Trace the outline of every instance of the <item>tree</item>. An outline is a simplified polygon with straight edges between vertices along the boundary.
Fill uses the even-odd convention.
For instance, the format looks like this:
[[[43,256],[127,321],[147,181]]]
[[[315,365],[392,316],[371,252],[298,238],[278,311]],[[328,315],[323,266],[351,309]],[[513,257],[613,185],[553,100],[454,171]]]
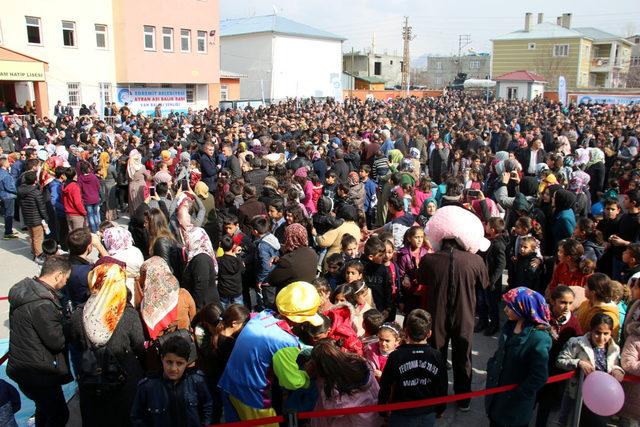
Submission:
[[[534,71],[543,76],[548,83],[550,88],[557,89],[558,82],[558,78],[564,74],[564,70],[568,61],[567,57],[559,56],[553,56],[550,54],[544,54],[542,51],[534,60]]]

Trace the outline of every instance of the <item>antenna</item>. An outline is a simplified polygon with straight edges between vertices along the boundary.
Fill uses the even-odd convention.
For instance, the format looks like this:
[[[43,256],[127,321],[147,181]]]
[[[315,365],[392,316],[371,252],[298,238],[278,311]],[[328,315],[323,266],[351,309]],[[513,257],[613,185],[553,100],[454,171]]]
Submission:
[[[278,15],[278,9],[276,5],[272,5],[273,13],[274,17],[276,15]]]

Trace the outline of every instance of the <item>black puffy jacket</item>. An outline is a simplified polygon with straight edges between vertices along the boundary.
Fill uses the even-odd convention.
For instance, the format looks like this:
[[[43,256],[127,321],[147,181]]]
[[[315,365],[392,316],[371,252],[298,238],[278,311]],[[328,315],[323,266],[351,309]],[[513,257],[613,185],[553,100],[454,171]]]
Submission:
[[[42,220],[48,221],[48,215],[43,195],[40,189],[34,186],[23,184],[18,188],[17,193],[18,202],[20,206],[21,212],[25,225],[29,227],[34,227],[42,224]]]
[[[9,356],[7,370],[8,376],[19,384],[24,384],[28,386],[50,386],[64,384],[72,381],[68,365],[66,341],[63,331],[63,308],[60,303],[58,293],[37,279],[26,278],[13,286],[9,292],[10,314],[10,331]]]

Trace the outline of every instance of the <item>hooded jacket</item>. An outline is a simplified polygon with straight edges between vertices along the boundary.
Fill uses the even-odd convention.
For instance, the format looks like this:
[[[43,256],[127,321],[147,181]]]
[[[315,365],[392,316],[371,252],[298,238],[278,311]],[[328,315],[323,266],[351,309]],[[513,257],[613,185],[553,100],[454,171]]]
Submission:
[[[77,182],[71,181],[64,186],[62,190],[62,201],[64,208],[66,214],[72,216],[86,216],[87,212],[84,206],[83,202],[80,188]]]
[[[272,260],[274,257],[279,256],[280,244],[277,238],[271,233],[267,233],[258,240],[256,241],[257,253],[257,276],[256,278],[258,282],[265,282],[270,273],[274,267]]]
[[[92,173],[86,174],[78,174],[77,179],[78,184],[81,190],[82,198],[82,202],[86,205],[97,205],[100,201],[100,182],[96,176],[96,175]]]
[[[72,378],[69,372],[65,336],[63,332],[63,310],[56,291],[36,279],[26,278],[12,287],[9,293],[10,319],[9,359],[7,369],[8,376],[19,384],[35,387],[62,385],[70,382]]]
[[[41,225],[42,221],[48,221],[49,219],[43,195],[39,187],[31,185],[24,184],[19,187],[17,192],[18,202],[21,208],[24,224],[28,227],[35,227]]]
[[[554,241],[558,242],[564,239],[571,237],[576,226],[575,212],[571,209],[575,202],[576,198],[575,194],[563,189],[559,189],[554,195],[555,207],[555,221],[552,225],[552,229]]]
[[[347,304],[337,304],[323,313],[333,322],[330,331],[329,329],[328,337],[336,341],[339,347],[345,351],[363,356],[363,346],[362,342],[358,337],[353,325],[353,314],[352,307]]]

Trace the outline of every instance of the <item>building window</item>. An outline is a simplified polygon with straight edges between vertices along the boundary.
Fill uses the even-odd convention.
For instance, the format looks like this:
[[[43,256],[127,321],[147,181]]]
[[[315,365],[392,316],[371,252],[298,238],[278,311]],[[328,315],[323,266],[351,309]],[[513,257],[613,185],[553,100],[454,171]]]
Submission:
[[[563,44],[559,45],[554,45],[553,52],[553,56],[556,57],[564,57],[568,56],[569,52],[569,45],[567,44]]]
[[[207,32],[205,31],[199,31],[201,30],[197,31],[197,52],[200,53],[206,53],[207,51]]]
[[[631,59],[631,65],[632,67],[636,67],[640,66],[640,57],[634,57],[632,58]]]
[[[221,85],[220,89],[220,93],[221,97],[220,96],[221,101],[229,100],[228,99],[228,94],[229,90],[228,85]]]
[[[68,101],[70,105],[76,107],[80,106],[81,102],[81,97],[80,82],[67,82],[68,96]]]
[[[111,102],[112,96],[111,97],[111,92],[112,88],[111,83],[107,82],[100,82],[99,84],[100,98],[104,106],[105,105]]]
[[[381,75],[381,62],[374,62],[374,75],[378,76]]]
[[[187,84],[186,87],[186,102],[189,103],[194,103],[195,101],[195,91],[196,89],[195,84]]]
[[[173,50],[173,28],[163,27],[162,31],[163,45],[163,51],[168,52],[174,51]]]
[[[75,24],[75,22],[69,21],[62,21],[63,45],[67,47],[76,47]]]
[[[635,37],[634,42],[636,44],[640,44],[640,37]]]
[[[42,44],[41,31],[41,22],[40,18],[36,17],[30,17],[26,16],[26,24],[28,43],[31,44]]]
[[[534,43],[528,43],[528,50],[535,50],[536,48],[536,44]]]
[[[443,82],[442,79],[442,77],[436,77],[436,78],[435,82],[436,86],[441,86]]]
[[[440,61],[439,60],[436,64],[436,68],[437,70],[441,70],[442,68],[442,62]]]
[[[164,88],[170,88],[173,86],[170,84],[161,84],[161,87]]]
[[[472,69],[479,69],[480,67],[480,62],[478,61],[470,61],[469,64],[469,68]]]
[[[184,52],[190,52],[190,46],[191,38],[190,40],[191,31],[187,29],[181,29],[181,51]]]
[[[103,48],[103,49],[107,48],[107,26],[103,24],[94,24],[96,39],[96,47],[99,48]]]
[[[155,27],[153,26],[144,26],[144,49],[147,50],[155,50]]]
[[[393,60],[390,60],[390,65],[393,65]]]

